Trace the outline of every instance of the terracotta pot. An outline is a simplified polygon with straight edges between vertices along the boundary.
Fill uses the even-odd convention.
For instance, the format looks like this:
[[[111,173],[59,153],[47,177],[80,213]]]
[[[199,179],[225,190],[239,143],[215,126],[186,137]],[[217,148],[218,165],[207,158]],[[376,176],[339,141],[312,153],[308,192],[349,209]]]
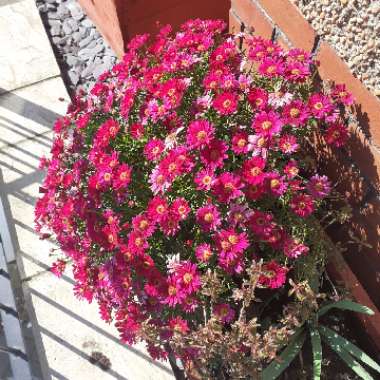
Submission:
[[[79,0],[82,7],[91,20],[93,21],[99,30],[119,57],[123,54],[125,45],[131,37],[137,34],[150,33],[154,34],[157,30],[157,22],[163,25],[171,24],[175,30],[186,20],[194,18],[219,18],[228,21],[228,12],[230,5],[230,0],[158,0]]]

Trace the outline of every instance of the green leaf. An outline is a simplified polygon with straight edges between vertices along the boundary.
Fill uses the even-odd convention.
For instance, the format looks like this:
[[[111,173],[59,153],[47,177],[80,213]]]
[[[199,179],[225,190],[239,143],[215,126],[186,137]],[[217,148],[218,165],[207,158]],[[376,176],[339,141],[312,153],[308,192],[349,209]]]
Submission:
[[[340,357],[347,365],[350,368],[362,379],[365,380],[374,380],[372,376],[350,355],[348,351],[333,342],[324,335],[322,335],[323,338]]]
[[[318,330],[314,328],[313,327],[310,331],[311,342],[312,346],[313,356],[313,379],[316,380],[320,380],[321,376],[322,358],[322,350],[321,339],[320,334]]]
[[[372,359],[364,352],[360,348],[332,330],[325,326],[320,326],[320,331],[328,340],[332,342],[337,346],[341,347],[353,356],[376,371],[380,373],[380,365],[378,364]]]
[[[318,313],[318,317],[320,317],[327,313],[330,309],[335,308],[357,312],[366,314],[370,315],[374,315],[374,312],[369,308],[368,307],[352,301],[346,300],[343,300],[332,303],[331,303],[321,308]]]
[[[289,343],[281,353],[278,358],[278,360],[274,360],[263,370],[262,375],[262,380],[273,380],[279,377],[281,374],[289,365],[301,349],[305,340],[305,332],[303,326],[298,328],[295,333],[292,337]]]

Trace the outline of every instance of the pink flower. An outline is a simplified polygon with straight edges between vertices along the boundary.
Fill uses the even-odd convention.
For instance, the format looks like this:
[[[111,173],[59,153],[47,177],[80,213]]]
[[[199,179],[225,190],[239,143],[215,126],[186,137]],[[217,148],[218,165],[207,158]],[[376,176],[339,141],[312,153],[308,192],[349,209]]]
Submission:
[[[200,190],[210,190],[212,186],[215,179],[214,172],[212,169],[201,169],[196,175],[194,179],[194,181],[197,185],[197,189]]]
[[[133,229],[144,237],[148,237],[152,235],[155,229],[155,227],[153,223],[149,220],[147,216],[143,214],[140,214],[132,218],[132,223]]]
[[[143,125],[138,123],[135,123],[130,126],[130,133],[133,139],[138,140],[142,138],[144,134],[144,127]]]
[[[220,214],[216,206],[211,204],[202,207],[198,209],[196,213],[196,217],[197,223],[201,226],[202,230],[207,232],[210,231],[215,230],[221,223]]]
[[[249,160],[243,162],[242,169],[242,175],[245,181],[246,182],[252,185],[256,185],[262,183],[265,177],[264,174],[264,170],[266,163],[266,162],[263,158],[259,157],[254,157]]]
[[[131,180],[131,174],[132,170],[131,169],[128,165],[123,163],[123,164],[119,165],[113,179],[113,187],[116,189],[121,189],[125,188],[130,184]]]
[[[328,144],[338,147],[341,147],[347,142],[348,138],[348,131],[346,127],[343,124],[339,123],[332,123],[328,128],[325,134],[325,139]]]
[[[183,220],[187,217],[191,210],[190,209],[188,202],[183,198],[176,198],[171,205],[170,210],[179,220]]]
[[[298,82],[304,82],[310,74],[309,64],[304,64],[300,62],[296,61],[289,63],[286,69],[285,76],[287,79]]]
[[[256,133],[262,136],[269,137],[280,132],[282,128],[282,121],[276,113],[272,111],[266,112],[267,111],[262,111],[256,115],[252,124],[252,128],[256,131]]]
[[[147,211],[148,216],[153,222],[157,223],[161,222],[166,216],[168,212],[169,207],[168,206],[166,199],[156,196],[150,200],[148,204]]]
[[[280,265],[274,260],[271,261],[264,264],[262,268],[264,275],[260,276],[259,283],[263,286],[267,287],[271,289],[276,289],[281,287],[285,284],[286,280],[286,276],[289,269]]]
[[[289,124],[296,127],[304,124],[307,120],[309,115],[307,110],[305,106],[301,100],[293,100],[293,101],[285,106],[283,110],[284,123]]]
[[[213,314],[223,323],[226,324],[233,322],[232,321],[235,317],[235,311],[231,308],[229,304],[223,303],[222,304],[218,304],[214,306]]]
[[[189,261],[182,261],[176,271],[175,276],[177,280],[177,284],[180,284],[180,288],[188,295],[193,293],[197,291],[201,286],[201,282],[200,277],[197,270],[197,265],[192,263]]]
[[[285,154],[290,154],[294,153],[298,150],[299,146],[297,140],[297,138],[293,135],[287,134],[283,134],[285,135],[282,135],[278,143],[278,145],[281,151]]]
[[[297,176],[299,172],[298,164],[297,161],[293,160],[290,160],[285,166],[283,170],[284,172],[284,173],[288,179],[291,179]]]
[[[270,78],[272,78],[276,76],[282,75],[284,68],[283,64],[281,62],[271,58],[264,58],[258,69],[259,73],[264,76]]]
[[[254,201],[260,199],[263,194],[264,194],[266,190],[265,191],[264,183],[261,183],[257,184],[247,184],[244,188],[244,192],[247,198]]]
[[[228,221],[232,227],[241,226],[242,226],[246,223],[248,219],[251,214],[251,210],[249,209],[248,205],[244,204],[232,204],[228,212]]]
[[[51,266],[51,269],[50,269],[53,274],[59,278],[62,277],[64,270],[65,272],[66,265],[66,261],[65,261],[61,259],[56,260]]]
[[[149,178],[149,183],[151,183],[150,187],[152,191],[154,194],[163,193],[170,187],[171,183],[160,168],[158,167],[157,167],[153,169],[151,174]]]
[[[310,179],[306,187],[308,191],[314,198],[321,199],[327,196],[329,193],[331,189],[331,185],[329,180],[328,180],[327,176],[321,176],[317,174]]]
[[[211,142],[214,134],[215,130],[211,123],[206,120],[197,120],[192,122],[191,122],[188,128],[187,133],[187,143],[189,147],[194,148],[203,147]]]
[[[232,151],[236,154],[244,154],[248,152],[248,134],[245,132],[238,132],[232,136]]]
[[[238,198],[244,193],[240,190],[243,186],[239,177],[233,174],[228,172],[224,172],[219,176],[216,179],[213,185],[212,190],[213,194],[216,196],[219,201],[223,203],[227,203],[234,199]]]
[[[178,215],[170,211],[170,212],[166,214],[160,223],[160,228],[166,236],[173,236],[179,231],[180,227],[178,216]]]
[[[216,96],[216,97],[213,102],[213,107],[222,115],[229,115],[233,113],[237,110],[238,104],[238,96],[234,93],[229,92],[225,92]]]
[[[313,200],[311,196],[306,194],[304,194],[294,195],[290,202],[290,207],[293,212],[297,215],[303,218],[304,218],[310,215],[314,210],[314,205]]]
[[[164,150],[165,146],[163,141],[159,139],[155,138],[153,138],[148,141],[144,148],[144,154],[147,159],[151,161],[156,161],[161,155]]]
[[[172,318],[169,321],[169,325],[172,331],[175,332],[183,334],[186,334],[189,330],[189,328],[186,320],[183,319],[179,316]]]
[[[227,145],[223,140],[214,139],[206,148],[202,149],[200,154],[202,163],[207,167],[212,168],[223,167],[223,162],[228,156],[226,153],[228,149]]]
[[[265,109],[268,103],[268,93],[264,90],[260,88],[256,88],[254,89],[253,89],[249,92],[247,97],[249,102],[254,109]]]
[[[265,181],[268,189],[270,193],[272,193],[275,197],[279,197],[284,194],[287,189],[287,183],[284,181],[284,177],[281,177],[279,173],[275,172],[270,172],[265,174]]]
[[[333,109],[333,105],[328,97],[322,94],[318,93],[317,94],[313,94],[309,99],[308,103],[309,109],[311,113],[315,118],[320,119],[321,119],[327,116]]]
[[[352,94],[353,93],[348,92],[345,84],[337,84],[333,89],[331,94],[334,99],[338,102],[347,106],[348,106],[353,104],[355,100]]]
[[[217,233],[216,238],[216,242],[221,253],[228,254],[231,258],[235,258],[237,254],[243,253],[245,249],[249,246],[247,235],[243,232],[244,233],[239,233],[232,229],[227,230],[221,230]]]
[[[273,215],[267,212],[263,212],[258,210],[254,210],[251,215],[249,221],[249,225],[253,233],[259,236],[260,237],[264,237],[268,235],[272,232],[275,225],[274,224],[273,219]]]
[[[164,302],[165,303],[174,308],[177,304],[181,304],[184,300],[186,295],[185,293],[178,282],[177,277],[178,276],[173,275],[168,277],[167,282],[167,295]]]
[[[211,247],[209,244],[203,243],[196,247],[195,252],[195,254],[198,260],[202,262],[208,262],[212,256],[213,254]]]
[[[292,238],[287,238],[284,243],[284,253],[287,257],[291,258],[295,258],[295,259],[303,255],[305,255],[309,252],[309,248],[303,244],[299,242],[299,241]]]

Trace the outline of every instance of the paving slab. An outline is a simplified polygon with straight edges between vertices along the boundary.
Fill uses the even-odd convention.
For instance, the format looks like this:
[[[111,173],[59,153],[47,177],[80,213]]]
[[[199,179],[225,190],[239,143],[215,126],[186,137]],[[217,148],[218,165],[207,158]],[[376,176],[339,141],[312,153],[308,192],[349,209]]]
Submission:
[[[112,380],[116,379],[125,380],[165,380],[174,379],[168,365],[151,361],[142,345],[131,348],[121,343],[115,328],[100,319],[97,306],[77,299],[72,294],[72,280],[69,276],[59,280],[50,273],[46,273],[29,281],[27,287],[37,314],[39,327],[49,363],[52,379],[61,379],[80,380],[93,379]],[[93,364],[89,360],[93,352],[100,352],[110,360],[111,366],[109,370],[105,371],[98,366]]]
[[[37,9],[34,0],[21,0],[17,1],[3,0],[0,3],[0,44],[1,48],[0,55],[0,93],[13,90],[51,77],[61,75]]]

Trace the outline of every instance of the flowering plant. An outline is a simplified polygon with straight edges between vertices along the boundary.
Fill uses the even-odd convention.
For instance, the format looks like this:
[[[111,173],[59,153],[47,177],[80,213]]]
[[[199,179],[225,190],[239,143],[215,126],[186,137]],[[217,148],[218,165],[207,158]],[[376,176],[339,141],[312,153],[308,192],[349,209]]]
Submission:
[[[319,284],[328,248],[312,218],[320,213],[333,187],[327,177],[316,173],[306,154],[314,133],[321,134],[327,143],[340,148],[348,138],[344,107],[354,101],[343,85],[317,90],[313,80],[315,63],[311,55],[299,49],[284,50],[276,43],[252,36],[234,37],[224,34],[224,22],[193,20],[184,24],[179,32],[172,37],[170,27],[164,27],[150,44],[146,34],[132,39],[122,61],[101,76],[89,94],[79,94],[64,117],[56,122],[51,158],[40,161],[47,173],[36,208],[36,227],[43,235],[52,232],[67,258],[54,263],[54,272],[61,275],[67,261],[72,261],[76,295],[89,301],[97,300],[102,318],[108,322],[114,321],[122,340],[130,345],[144,339],[152,358],[159,359],[173,353],[184,362],[202,362],[202,370],[211,377],[213,363],[223,362],[225,370],[235,374],[258,372],[275,357],[296,329],[316,311],[320,299]],[[246,52],[239,50],[240,39],[245,40]]]

